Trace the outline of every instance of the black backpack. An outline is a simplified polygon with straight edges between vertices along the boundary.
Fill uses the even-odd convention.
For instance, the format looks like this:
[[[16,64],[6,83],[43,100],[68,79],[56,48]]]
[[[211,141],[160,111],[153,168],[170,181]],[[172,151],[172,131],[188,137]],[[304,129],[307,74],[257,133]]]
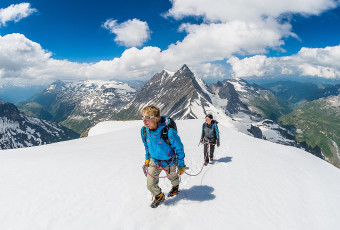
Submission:
[[[169,128],[172,128],[176,130],[177,132],[177,126],[175,122],[172,118],[168,117],[164,118],[166,119],[166,125],[162,130],[161,138],[163,139],[166,144],[170,145],[170,143],[168,137],[168,132]],[[146,128],[144,125],[143,129],[143,133],[144,139],[146,142]]]

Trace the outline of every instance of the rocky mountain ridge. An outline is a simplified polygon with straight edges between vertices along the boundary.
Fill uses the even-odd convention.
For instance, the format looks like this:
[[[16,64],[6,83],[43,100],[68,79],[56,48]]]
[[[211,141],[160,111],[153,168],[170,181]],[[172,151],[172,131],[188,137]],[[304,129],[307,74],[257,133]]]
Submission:
[[[17,107],[13,104],[2,101],[0,104],[0,149],[9,149],[27,147],[40,145],[73,139],[80,137],[77,133],[62,126],[52,122],[47,121],[32,117],[27,116],[20,112]]]
[[[120,115],[128,119],[132,119],[139,118],[140,111],[145,105],[152,104],[159,106],[162,110],[162,113],[175,119],[192,119],[204,117],[207,112],[216,110],[212,104],[211,94],[212,93],[206,84],[200,79],[195,76],[185,64],[183,67],[173,74],[164,70],[154,75],[136,95],[134,99],[127,105],[125,109],[120,112]]]

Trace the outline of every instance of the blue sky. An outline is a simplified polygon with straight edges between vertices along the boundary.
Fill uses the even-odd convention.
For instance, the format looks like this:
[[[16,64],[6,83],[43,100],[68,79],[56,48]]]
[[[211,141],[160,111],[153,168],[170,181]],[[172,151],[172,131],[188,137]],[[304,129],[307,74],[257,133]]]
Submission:
[[[5,0],[0,2],[0,82],[40,83],[57,80],[114,79],[149,79],[154,73],[164,69],[175,71],[186,63],[195,73],[203,78],[295,76],[305,77],[309,76],[334,79],[340,79],[340,0],[264,0],[260,1],[248,0],[236,1],[222,0],[99,0],[51,0],[9,1]]]

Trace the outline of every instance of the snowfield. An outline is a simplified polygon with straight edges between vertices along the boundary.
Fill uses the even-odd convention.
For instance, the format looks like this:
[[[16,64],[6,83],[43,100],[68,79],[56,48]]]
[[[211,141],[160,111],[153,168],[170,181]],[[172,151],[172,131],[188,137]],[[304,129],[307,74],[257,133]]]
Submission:
[[[156,209],[150,208],[151,196],[146,187],[146,178],[142,171],[145,152],[140,136],[142,121],[110,121],[97,124],[90,132],[89,137],[65,142],[29,148],[0,151],[0,230],[92,230],[141,229],[169,229],[173,230],[200,229],[247,229],[318,230],[322,229],[335,230],[340,229],[340,170],[328,163],[302,150],[250,137],[220,123],[221,145],[215,152],[216,161],[203,168],[203,172],[194,178],[185,174],[181,177],[180,194],[176,197],[169,199]],[[199,172],[203,163],[203,145],[198,146],[203,120],[182,120],[177,122],[179,133],[185,147],[187,172],[193,174]],[[160,186],[166,194],[171,188],[171,183],[166,179],[160,179]]]

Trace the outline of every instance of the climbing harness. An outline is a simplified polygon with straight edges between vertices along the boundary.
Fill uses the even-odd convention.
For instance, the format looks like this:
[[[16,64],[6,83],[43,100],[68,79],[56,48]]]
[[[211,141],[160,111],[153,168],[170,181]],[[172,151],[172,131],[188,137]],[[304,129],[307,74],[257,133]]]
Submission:
[[[156,179],[167,178],[169,178],[177,175],[180,176],[178,172],[174,173],[175,174],[171,174],[168,176],[162,176],[160,177],[151,175],[148,170],[148,167],[144,164],[142,167],[144,175],[146,176],[148,175]],[[158,160],[156,165],[150,165],[150,167],[156,167],[161,169],[165,171],[169,171],[168,170],[164,169],[173,163],[173,162],[176,158],[176,156],[174,156],[171,160],[171,161],[167,166],[163,167],[160,165]],[[204,167],[204,164],[202,164],[202,166],[200,170],[197,174],[192,174],[188,173],[185,171],[184,173],[189,176],[198,176],[202,171]],[[209,142],[205,142],[201,144],[208,144],[208,148],[209,150],[210,145],[216,145],[214,144]],[[185,169],[189,169],[189,167],[185,167]],[[202,143],[200,142],[199,142],[198,146]],[[169,169],[170,171],[170,166]],[[166,162],[168,162],[167,160]]]
[[[172,174],[171,176],[170,172],[171,173],[170,171],[170,166],[174,161],[176,158],[176,154],[175,156],[171,158],[171,160],[171,162],[167,165],[164,167],[162,167],[160,162],[169,162],[170,160],[166,161],[157,161],[156,165],[150,165],[150,167],[160,168],[161,169],[165,171],[168,171],[168,170],[164,169],[168,167],[169,167],[169,173],[170,175],[168,176],[164,176],[160,177],[154,176],[149,173],[148,168],[145,164],[142,166],[144,174],[146,175],[144,176],[150,175],[152,177],[157,179],[162,178],[169,178],[180,174],[178,173]]]

